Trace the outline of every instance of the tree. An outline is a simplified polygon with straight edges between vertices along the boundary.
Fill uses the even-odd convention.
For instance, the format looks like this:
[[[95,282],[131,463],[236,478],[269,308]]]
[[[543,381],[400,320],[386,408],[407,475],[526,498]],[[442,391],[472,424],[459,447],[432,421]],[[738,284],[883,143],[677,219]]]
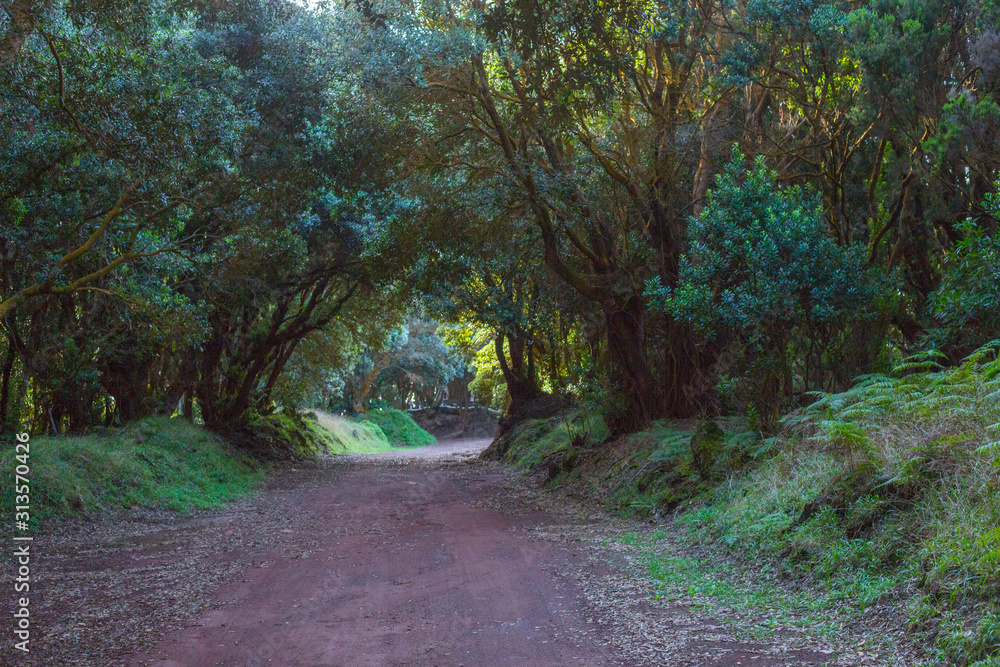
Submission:
[[[664,360],[667,383],[653,382],[643,285],[653,274],[672,285],[684,247],[686,218],[709,180],[707,162],[716,146],[702,140],[702,123],[716,96],[699,92],[700,84],[713,75],[714,32],[722,17],[723,3],[675,2],[656,8],[628,2],[581,6],[550,2],[499,4],[481,12],[478,6],[419,14],[400,6],[387,16],[395,30],[374,29],[368,36],[379,45],[366,50],[386,56],[364,66],[423,92],[421,103],[432,105],[445,120],[431,141],[434,158],[428,161],[472,178],[483,173],[496,173],[516,188],[509,203],[536,227],[543,245],[541,260],[564,284],[602,310],[610,385],[624,397],[608,417],[615,432],[627,431],[664,414],[681,416],[696,413],[705,389],[704,362],[682,326],[666,318],[659,339],[665,347],[652,357]],[[594,16],[607,16],[609,21],[592,21]]]
[[[958,226],[964,237],[945,257],[944,276],[938,289],[931,295],[930,304],[931,311],[940,324],[937,330],[931,332],[931,341],[938,347],[954,347],[954,360],[963,359],[976,350],[1000,337],[1000,236],[987,234],[985,228],[971,219]],[[1000,218],[1000,194],[994,192],[987,196],[985,205],[995,218]]]
[[[126,21],[107,20],[105,14],[45,3],[32,7],[31,32],[19,47],[14,67],[4,71],[3,139],[0,202],[4,218],[0,282],[5,329],[3,397],[5,416],[19,418],[6,407],[30,394],[9,397],[15,372],[31,385],[31,420],[36,428],[83,430],[96,423],[134,420],[157,410],[172,412],[183,395],[189,415],[194,397],[207,424],[221,430],[236,426],[254,410],[266,410],[279,376],[302,339],[328,325],[364,282],[365,288],[381,288],[377,264],[365,256],[364,205],[339,204],[333,193],[345,184],[345,167],[338,162],[328,100],[330,57],[326,37],[315,13],[291,3],[251,3],[237,7],[144,5]]]
[[[781,408],[793,396],[796,353],[831,343],[827,326],[842,330],[877,315],[875,310],[886,287],[874,271],[867,270],[862,246],[840,247],[828,235],[820,206],[798,188],[778,189],[776,173],[766,168],[763,157],[758,157],[752,169],[744,171],[745,157],[736,150],[731,161],[710,192],[701,215],[691,221],[692,250],[682,259],[681,278],[676,288],[666,287],[654,279],[648,292],[654,304],[694,327],[704,345],[729,349],[734,367],[729,372],[744,383],[744,394],[763,431],[774,431]],[[805,384],[812,378],[808,364],[811,357],[807,352],[803,371]]]

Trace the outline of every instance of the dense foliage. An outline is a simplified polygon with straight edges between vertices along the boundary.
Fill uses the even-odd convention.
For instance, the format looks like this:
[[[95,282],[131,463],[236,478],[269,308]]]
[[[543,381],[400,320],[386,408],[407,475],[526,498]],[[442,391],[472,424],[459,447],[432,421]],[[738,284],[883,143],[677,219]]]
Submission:
[[[783,401],[806,387],[838,384],[869,366],[880,349],[854,350],[845,358],[840,349],[851,339],[873,336],[877,342],[884,334],[870,325],[878,326],[879,308],[891,285],[866,266],[862,247],[838,245],[828,234],[816,201],[794,187],[781,192],[776,185],[776,174],[767,169],[761,156],[748,174],[742,171],[743,156],[737,152],[708,195],[701,215],[691,220],[689,252],[682,257],[677,288],[665,288],[655,278],[648,293],[654,305],[689,325],[705,346],[719,350],[720,371],[729,377],[742,399],[735,407],[746,407],[769,432],[776,425]]]
[[[754,1],[419,3],[387,1],[325,5],[267,2],[29,3],[13,1],[0,26],[0,321],[0,421],[6,430],[27,422],[34,431],[76,432],[176,411],[222,430],[278,409],[316,406],[363,412],[375,405],[407,406],[475,400],[506,409],[513,420],[573,397],[601,410],[613,435],[661,418],[732,412],[749,414],[757,429],[772,430],[781,411],[808,402],[808,392],[845,390],[857,376],[885,369],[916,350],[933,345],[955,363],[997,335],[997,181],[1000,161],[1000,8],[986,0]]]
[[[347,304],[390,283],[391,256],[372,257],[366,247],[377,233],[364,190],[376,188],[374,171],[359,176],[357,165],[344,163],[337,126],[360,123],[330,103],[333,57],[323,24],[314,13],[290,3],[246,3],[238,6],[160,3],[98,7],[80,13],[75,5],[44,3],[35,7],[24,25],[6,24],[6,39],[22,32],[2,77],[2,262],[3,376],[0,391],[0,421],[9,429],[24,420],[31,429],[79,432],[101,425],[126,423],[154,412],[197,414],[212,428],[233,428],[255,412],[270,412],[280,376],[303,340],[332,326]]]
[[[629,431],[655,418],[732,410],[756,412],[762,429],[772,428],[778,411],[801,403],[808,391],[845,389],[857,375],[885,367],[914,349],[937,344],[956,361],[989,339],[990,253],[997,218],[989,203],[1000,164],[998,8],[991,2],[664,2],[653,4],[622,1],[609,4],[531,2],[455,5],[380,2],[377,17],[348,12],[339,17],[342,44],[357,68],[355,80],[373,104],[413,124],[413,144],[396,185],[413,203],[412,224],[393,229],[401,240],[419,239],[426,251],[413,271],[449,294],[431,299],[441,317],[493,330],[513,413],[545,391],[599,397],[613,433]],[[752,170],[726,172],[737,145]],[[969,287],[966,306],[952,298]]]

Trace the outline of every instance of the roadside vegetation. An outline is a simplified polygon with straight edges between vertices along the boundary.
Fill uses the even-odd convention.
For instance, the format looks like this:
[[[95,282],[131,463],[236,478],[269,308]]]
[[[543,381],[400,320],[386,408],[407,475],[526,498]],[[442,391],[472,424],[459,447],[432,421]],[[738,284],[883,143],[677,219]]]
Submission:
[[[387,441],[394,447],[415,447],[431,445],[437,442],[435,437],[420,427],[406,411],[390,408],[380,408],[357,414],[357,419],[371,424],[379,429]]]
[[[183,512],[219,506],[254,491],[269,469],[267,464],[237,450],[212,433],[179,418],[152,417],[123,429],[77,437],[36,436],[30,439],[31,519],[35,526],[52,517],[100,517],[133,507],[155,507]],[[4,449],[0,456],[0,470],[11,471],[15,465],[13,449]],[[0,501],[10,507],[14,506],[13,485],[4,485],[0,490]]]
[[[305,458],[321,454],[374,453],[403,447],[424,446],[436,442],[433,436],[418,427],[404,411],[380,410],[373,416],[391,425],[390,438],[373,419],[340,417],[323,413],[280,412],[254,421],[245,433],[223,438],[180,417],[151,417],[122,428],[81,436],[40,436],[30,439],[31,519],[33,528],[53,517],[78,517],[97,518],[135,507],[149,507],[183,512],[220,506],[256,490],[276,461]],[[0,452],[0,469],[10,471],[16,466],[14,449],[8,448]],[[0,501],[14,506],[13,484],[0,488]]]
[[[418,426],[406,412],[387,408],[383,408],[351,416],[339,416],[317,411],[319,425],[329,433],[332,442],[326,452],[333,454],[358,453],[373,453],[408,447],[425,446],[436,443],[436,438]]]
[[[325,452],[332,454],[363,453],[373,453],[392,450],[392,444],[378,426],[369,422],[321,412],[316,412],[319,424],[327,433],[329,437],[329,443]]]
[[[580,420],[578,414],[523,423],[516,428],[503,457],[554,485],[598,498],[623,515],[666,519],[672,529],[649,539],[648,572],[667,586],[684,585],[726,605],[743,595],[743,605],[756,606],[760,591],[748,597],[706,574],[700,561],[659,548],[659,539],[704,548],[735,563],[765,560],[772,575],[758,577],[763,582],[773,579],[806,582],[817,595],[804,604],[801,597],[765,592],[803,622],[818,623],[816,613],[833,615],[844,604],[856,616],[871,607],[889,607],[896,620],[926,640],[929,664],[994,666],[1000,655],[1000,366],[999,341],[981,349],[955,368],[941,368],[938,355],[923,355],[899,365],[891,375],[870,375],[846,392],[828,395],[786,417],[777,437],[746,430],[746,421],[720,420],[727,428],[718,430],[708,422],[663,422],[600,446],[604,431]]]

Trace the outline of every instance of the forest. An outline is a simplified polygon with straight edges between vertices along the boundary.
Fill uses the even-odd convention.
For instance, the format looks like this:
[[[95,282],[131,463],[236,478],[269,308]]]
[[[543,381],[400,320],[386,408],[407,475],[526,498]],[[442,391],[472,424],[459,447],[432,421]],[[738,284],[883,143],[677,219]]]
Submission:
[[[852,540],[918,506],[956,490],[949,512],[969,522],[949,539],[907,523],[870,558],[882,568],[922,548],[924,602],[939,611],[942,664],[971,664],[999,652],[1000,474],[1000,255],[1000,5],[991,0],[340,0],[4,0],[0,18],[0,433],[66,436],[111,433],[152,416],[177,415],[222,435],[248,429],[266,417],[316,408],[349,414],[455,403],[502,412],[495,455],[535,456],[553,477],[571,474],[578,450],[599,451],[674,422],[722,424],[734,452],[721,472],[693,452],[694,472],[648,502],[670,510],[731,474],[784,460],[769,482],[790,494],[797,477],[781,477],[808,458],[796,443],[812,442],[839,462],[812,497],[798,492],[783,530],[745,536],[756,548],[822,566],[826,557],[794,540],[828,506]],[[555,453],[534,451],[524,437],[547,438],[539,424],[568,413],[577,421]],[[954,639],[970,628],[941,611],[942,585],[956,605],[975,603],[976,646]],[[721,534],[747,515],[701,516],[699,530]]]
[[[18,2],[9,6],[2,39],[2,265],[0,421],[8,432],[25,422],[36,432],[78,433],[180,408],[218,430],[284,405],[363,403],[388,386],[432,387],[480,366],[478,399],[515,415],[546,394],[594,401],[615,435],[636,430],[656,418],[745,413],[764,432],[774,431],[781,413],[927,349],[953,364],[998,336],[1000,317],[996,181],[1000,164],[1000,8],[983,1],[537,2],[301,5],[285,2]],[[431,348],[410,351],[410,368],[386,362],[415,325]]]

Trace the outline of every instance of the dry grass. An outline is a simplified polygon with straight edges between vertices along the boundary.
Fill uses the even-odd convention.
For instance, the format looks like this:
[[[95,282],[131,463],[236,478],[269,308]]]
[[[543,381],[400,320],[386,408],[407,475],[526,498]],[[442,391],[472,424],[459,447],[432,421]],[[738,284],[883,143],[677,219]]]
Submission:
[[[321,411],[314,411],[317,417],[318,422],[331,436],[333,443],[329,448],[329,453],[336,454],[361,453],[373,453],[393,450],[393,446],[378,425],[370,422],[355,420],[342,416],[335,415]]]

